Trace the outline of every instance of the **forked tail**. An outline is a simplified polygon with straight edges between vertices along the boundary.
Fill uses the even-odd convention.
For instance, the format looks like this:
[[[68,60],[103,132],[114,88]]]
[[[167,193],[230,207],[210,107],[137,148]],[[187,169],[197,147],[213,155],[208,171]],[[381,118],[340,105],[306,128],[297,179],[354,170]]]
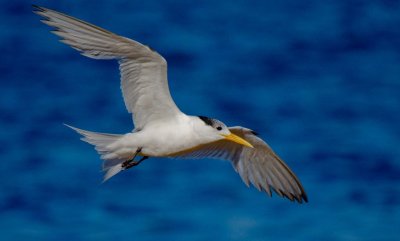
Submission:
[[[72,129],[83,136],[81,140],[86,142],[94,146],[96,151],[101,155],[101,159],[104,160],[102,169],[105,173],[106,171],[103,182],[107,181],[110,178],[118,173],[123,170],[122,163],[128,158],[120,156],[116,152],[115,145],[112,145],[123,137],[123,135],[102,133],[88,131],[84,130],[65,124],[68,127]]]

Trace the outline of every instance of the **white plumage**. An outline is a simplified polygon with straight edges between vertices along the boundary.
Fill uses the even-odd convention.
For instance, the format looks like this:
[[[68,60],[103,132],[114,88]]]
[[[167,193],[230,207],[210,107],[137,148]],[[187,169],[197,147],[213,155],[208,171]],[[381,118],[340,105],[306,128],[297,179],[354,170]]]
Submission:
[[[249,129],[241,127],[226,127],[221,121],[201,116],[188,116],[181,112],[173,101],[169,91],[167,76],[167,63],[165,59],[150,48],[135,41],[118,35],[83,21],[55,11],[41,7],[34,6],[36,13],[44,18],[43,23],[55,28],[52,32],[61,37],[61,41],[79,51],[82,55],[96,59],[115,59],[119,61],[121,76],[121,88],[127,110],[132,114],[135,127],[134,131],[121,135],[91,132],[68,126],[83,136],[82,140],[93,145],[104,161],[103,169],[106,173],[103,180],[107,180],[121,171],[139,164],[143,160],[137,161],[133,160],[139,155],[144,159],[148,157],[198,158],[214,158],[230,160],[235,169],[247,185],[252,184],[259,190],[263,190],[272,196],[272,189],[279,195],[300,202],[307,201],[307,196],[297,177],[263,140],[256,136],[254,132]]]

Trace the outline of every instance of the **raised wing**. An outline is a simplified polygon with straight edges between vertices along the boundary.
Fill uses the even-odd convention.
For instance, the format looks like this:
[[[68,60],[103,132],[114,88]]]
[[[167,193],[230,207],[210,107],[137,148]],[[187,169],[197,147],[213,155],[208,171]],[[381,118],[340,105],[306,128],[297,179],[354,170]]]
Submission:
[[[52,32],[62,38],[62,42],[81,52],[82,55],[96,59],[115,59],[119,60],[121,75],[121,87],[126,107],[129,113],[133,113],[133,119],[136,128],[142,128],[146,123],[165,118],[172,118],[181,113],[172,99],[169,90],[167,78],[167,64],[164,58],[150,48],[135,41],[115,34],[91,24],[64,14],[48,9],[42,7],[34,6],[34,12],[44,18],[43,23],[55,28]]]
[[[230,141],[223,140],[204,145],[188,152],[177,153],[174,157],[193,158],[211,158],[231,160],[234,168],[239,174],[248,187],[251,182],[259,191],[263,190],[272,196],[271,187],[280,197],[286,197],[292,201],[296,200],[300,203],[309,201],[302,185],[294,173],[290,169],[273,151],[263,140],[256,136],[254,132],[249,129],[241,127],[231,127],[229,129],[232,133],[241,137],[246,140],[254,146],[254,148],[249,148]]]

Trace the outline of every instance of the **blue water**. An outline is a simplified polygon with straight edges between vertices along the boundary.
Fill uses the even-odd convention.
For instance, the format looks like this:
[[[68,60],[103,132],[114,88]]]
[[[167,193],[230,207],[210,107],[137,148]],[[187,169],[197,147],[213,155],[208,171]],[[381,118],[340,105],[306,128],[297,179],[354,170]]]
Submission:
[[[345,240],[400,240],[400,80],[400,2],[392,0],[378,1],[345,0],[265,1],[126,1],[41,1],[34,3],[46,6],[86,20],[149,45],[165,56],[169,64],[170,88],[176,103],[186,113],[217,118],[230,125],[242,125],[256,130],[275,150],[299,176],[309,196],[309,203],[301,205],[276,197],[271,198],[253,188],[247,188],[228,162],[213,160],[185,160],[151,159],[101,185],[101,162],[92,147],[80,141],[77,135],[61,124],[66,123],[89,130],[123,134],[133,128],[130,117],[125,110],[119,87],[119,75],[116,62],[90,60],[59,42],[31,11],[28,1],[2,1],[0,11],[0,114],[0,220],[1,240],[174,240],[324,240],[328,241]]]

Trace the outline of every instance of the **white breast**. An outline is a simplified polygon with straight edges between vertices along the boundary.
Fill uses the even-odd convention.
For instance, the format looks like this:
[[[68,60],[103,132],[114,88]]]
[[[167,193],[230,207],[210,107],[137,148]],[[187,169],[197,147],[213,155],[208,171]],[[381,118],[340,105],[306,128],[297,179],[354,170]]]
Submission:
[[[141,131],[127,135],[127,137],[124,141],[127,145],[132,145],[132,149],[136,150],[136,148],[141,147],[143,155],[150,156],[167,156],[170,154],[180,152],[202,144],[201,138],[194,131],[192,118],[186,115],[182,115],[175,119],[164,120],[155,122],[148,125]]]

